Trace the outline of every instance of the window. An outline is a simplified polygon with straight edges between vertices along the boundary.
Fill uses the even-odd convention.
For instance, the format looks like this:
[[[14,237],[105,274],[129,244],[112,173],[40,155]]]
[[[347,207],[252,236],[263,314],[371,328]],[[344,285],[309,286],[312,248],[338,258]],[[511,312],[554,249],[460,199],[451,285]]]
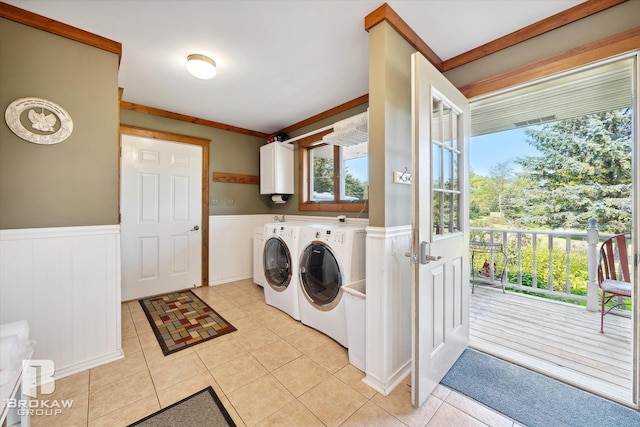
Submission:
[[[335,211],[359,211],[366,210],[366,204],[368,197],[368,142],[346,147],[322,143],[322,134],[314,136],[312,141],[300,141],[300,163],[301,167],[300,192],[300,210]]]
[[[461,154],[458,143],[459,126],[463,123],[459,119],[459,113],[451,108],[446,102],[434,95],[433,102],[433,112],[431,133],[433,138],[432,151],[432,195],[433,199],[432,212],[433,232],[435,236],[459,231],[458,227],[460,207],[460,193],[458,165]]]

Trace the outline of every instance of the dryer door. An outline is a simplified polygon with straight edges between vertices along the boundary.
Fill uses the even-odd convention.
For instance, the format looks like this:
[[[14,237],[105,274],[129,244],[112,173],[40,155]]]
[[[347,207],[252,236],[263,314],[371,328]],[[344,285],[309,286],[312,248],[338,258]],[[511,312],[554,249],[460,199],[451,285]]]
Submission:
[[[336,306],[342,297],[342,276],[339,264],[334,254],[328,246],[318,241],[310,243],[301,254],[300,275],[301,283],[304,295],[309,302],[317,308],[323,310],[330,310]]]
[[[287,245],[279,238],[275,237],[271,237],[264,243],[263,260],[263,265],[266,282],[276,291],[284,291],[291,281],[292,271],[291,256]]]

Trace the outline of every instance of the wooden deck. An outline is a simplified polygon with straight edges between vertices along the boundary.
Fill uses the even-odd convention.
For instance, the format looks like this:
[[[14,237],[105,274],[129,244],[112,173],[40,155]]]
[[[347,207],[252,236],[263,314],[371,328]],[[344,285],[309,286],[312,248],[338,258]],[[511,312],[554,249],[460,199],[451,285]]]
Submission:
[[[503,294],[501,290],[478,286],[470,297],[470,346],[474,348],[612,399],[627,404],[632,403],[632,322],[630,318],[610,314],[605,317],[604,334],[599,334],[600,312],[588,312],[584,307],[508,292]]]

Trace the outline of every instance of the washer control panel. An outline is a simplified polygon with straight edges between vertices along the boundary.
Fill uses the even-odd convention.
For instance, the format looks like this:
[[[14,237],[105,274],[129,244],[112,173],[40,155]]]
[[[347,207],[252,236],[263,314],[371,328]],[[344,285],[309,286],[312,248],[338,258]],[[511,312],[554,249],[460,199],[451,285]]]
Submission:
[[[316,239],[323,242],[333,244],[343,244],[344,240],[345,232],[338,230],[318,230],[315,235]]]

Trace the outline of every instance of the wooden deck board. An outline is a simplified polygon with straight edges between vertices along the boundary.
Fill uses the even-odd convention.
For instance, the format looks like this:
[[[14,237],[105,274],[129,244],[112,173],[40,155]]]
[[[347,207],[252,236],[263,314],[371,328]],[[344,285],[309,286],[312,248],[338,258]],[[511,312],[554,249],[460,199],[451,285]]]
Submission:
[[[605,316],[604,334],[600,334],[600,313],[588,312],[584,307],[508,292],[503,294],[501,290],[477,286],[470,299],[470,346],[483,351],[488,351],[496,356],[555,377],[576,386],[622,401],[631,402],[633,366],[632,361],[632,322],[630,318],[612,315]]]
[[[472,313],[471,318],[478,323],[474,326],[479,329],[493,329],[504,330],[510,333],[516,332],[519,337],[526,335],[524,339],[533,341],[543,345],[549,345],[555,348],[566,350],[570,348],[573,353],[598,360],[606,361],[617,366],[626,366],[630,360],[630,355],[624,350],[631,347],[628,342],[616,341],[616,346],[600,340],[592,339],[579,333],[572,324],[562,323],[572,331],[572,336],[567,339],[566,330],[552,329],[544,329],[548,325],[533,324],[522,318],[520,313],[513,314],[500,312],[494,313],[489,317],[484,314],[480,316]],[[514,321],[512,316],[520,316],[518,320]]]

